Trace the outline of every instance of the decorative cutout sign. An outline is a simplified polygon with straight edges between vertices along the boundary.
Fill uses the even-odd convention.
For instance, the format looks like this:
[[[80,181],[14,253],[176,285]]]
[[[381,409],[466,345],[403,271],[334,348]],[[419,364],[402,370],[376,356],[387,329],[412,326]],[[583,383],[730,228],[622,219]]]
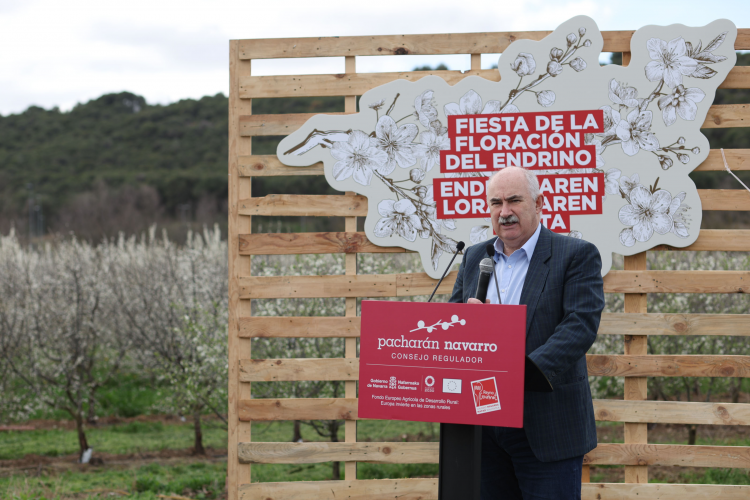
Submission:
[[[700,131],[717,89],[737,60],[734,48],[737,31],[732,21],[718,20],[698,29],[681,25],[641,27],[631,38],[631,63],[626,67],[597,64],[604,41],[594,21],[584,15],[570,19],[542,41],[519,40],[511,44],[499,59],[500,83],[469,76],[453,86],[434,75],[413,82],[397,80],[366,92],[361,99],[362,111],[349,115],[317,115],[281,142],[276,153],[283,164],[304,167],[323,161],[328,184],[341,191],[353,191],[368,197],[369,207],[365,223],[366,236],[377,246],[397,246],[420,252],[426,273],[438,279],[460,239],[474,244],[492,237],[485,191],[487,177],[504,166],[517,165],[537,171],[545,201],[542,221],[549,229],[593,242],[601,252],[604,275],[610,270],[613,252],[629,256],[663,244],[684,248],[697,240],[702,214],[697,188],[688,176],[709,154],[709,142]]]

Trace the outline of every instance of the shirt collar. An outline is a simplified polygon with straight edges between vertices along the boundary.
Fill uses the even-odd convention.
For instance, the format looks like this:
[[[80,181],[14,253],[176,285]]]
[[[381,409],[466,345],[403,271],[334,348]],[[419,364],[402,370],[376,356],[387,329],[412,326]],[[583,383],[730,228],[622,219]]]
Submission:
[[[531,261],[532,256],[538,241],[541,230],[541,222],[536,230],[523,246],[518,250],[524,250],[526,256],[529,261]],[[494,259],[496,263],[500,260],[500,255],[504,255],[503,251],[504,245],[502,241],[497,237],[494,243],[495,254]]]

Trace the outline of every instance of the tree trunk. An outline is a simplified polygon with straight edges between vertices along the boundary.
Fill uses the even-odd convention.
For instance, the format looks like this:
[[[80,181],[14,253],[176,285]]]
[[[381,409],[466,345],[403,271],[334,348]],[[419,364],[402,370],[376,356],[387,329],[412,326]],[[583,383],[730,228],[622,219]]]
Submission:
[[[693,424],[688,426],[689,431],[688,444],[689,445],[695,445],[696,443],[697,431],[697,426]]]
[[[302,442],[301,429],[301,423],[298,419],[294,421],[293,433],[292,442]]]
[[[200,409],[195,409],[193,413],[194,423],[194,430],[195,434],[194,447],[193,453],[196,455],[205,455],[206,453],[202,441],[202,437],[201,418]]]
[[[83,454],[89,447],[85,433],[84,422],[83,416],[81,412],[78,412],[75,417],[77,434],[79,443],[79,461]]]
[[[329,423],[329,431],[331,438],[331,442],[338,442],[338,434],[339,422],[336,420],[330,420]],[[340,462],[334,461],[332,464],[332,480],[341,480],[340,469]]]
[[[94,425],[97,423],[97,419],[95,409],[96,400],[95,399],[94,392],[93,390],[89,392],[88,399],[88,407],[87,411],[88,413],[87,422],[92,425]]]

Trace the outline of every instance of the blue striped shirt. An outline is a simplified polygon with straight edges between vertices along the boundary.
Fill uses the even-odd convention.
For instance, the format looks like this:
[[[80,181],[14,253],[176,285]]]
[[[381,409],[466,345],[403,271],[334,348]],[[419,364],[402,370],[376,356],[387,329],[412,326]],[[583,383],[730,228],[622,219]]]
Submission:
[[[541,223],[534,233],[524,245],[508,257],[503,253],[504,243],[498,238],[494,242],[495,254],[494,258],[495,264],[495,274],[500,291],[501,304],[510,305],[519,305],[524,283],[532,256],[539,238],[541,227]],[[499,304],[493,276],[488,287],[487,299],[493,304]]]

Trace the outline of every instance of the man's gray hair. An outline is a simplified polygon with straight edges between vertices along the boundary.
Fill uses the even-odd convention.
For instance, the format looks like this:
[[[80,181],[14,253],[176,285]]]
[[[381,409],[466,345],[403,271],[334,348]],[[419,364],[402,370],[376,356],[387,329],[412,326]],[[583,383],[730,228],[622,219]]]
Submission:
[[[490,178],[490,181],[496,176],[500,174],[501,172],[509,170],[509,169],[522,171],[526,179],[529,193],[534,201],[541,195],[539,181],[537,175],[532,171],[522,167],[514,166],[509,166],[494,172]]]

